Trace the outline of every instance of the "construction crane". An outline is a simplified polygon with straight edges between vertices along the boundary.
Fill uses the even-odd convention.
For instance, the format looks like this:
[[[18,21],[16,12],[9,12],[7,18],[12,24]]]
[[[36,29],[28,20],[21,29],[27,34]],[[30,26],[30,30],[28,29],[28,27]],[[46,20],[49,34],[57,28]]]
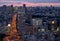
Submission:
[[[10,30],[8,34],[6,34],[7,36],[2,40],[5,41],[20,41],[20,37],[18,32],[16,28],[16,20],[17,14],[13,15],[13,16],[10,28]]]

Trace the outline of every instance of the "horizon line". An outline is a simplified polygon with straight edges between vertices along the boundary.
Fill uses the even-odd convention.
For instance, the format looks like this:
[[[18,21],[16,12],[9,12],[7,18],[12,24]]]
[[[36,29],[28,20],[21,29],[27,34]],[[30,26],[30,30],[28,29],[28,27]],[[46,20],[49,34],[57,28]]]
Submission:
[[[31,3],[27,2],[23,2],[21,3],[14,3],[4,4],[0,4],[0,6],[6,5],[9,6],[11,5],[16,6],[23,6],[21,5],[26,4],[26,6],[34,6],[32,7],[37,6],[52,6],[50,5],[55,6],[60,6],[60,3]]]

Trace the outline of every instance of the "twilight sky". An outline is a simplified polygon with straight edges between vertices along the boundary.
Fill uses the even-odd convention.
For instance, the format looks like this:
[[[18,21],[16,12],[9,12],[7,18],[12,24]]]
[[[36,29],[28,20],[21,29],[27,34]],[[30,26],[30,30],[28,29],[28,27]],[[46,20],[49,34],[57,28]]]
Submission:
[[[28,6],[50,6],[51,5],[56,6],[60,6],[60,0],[0,0],[0,5],[12,5],[13,4],[15,6],[21,6],[22,4],[26,4]]]

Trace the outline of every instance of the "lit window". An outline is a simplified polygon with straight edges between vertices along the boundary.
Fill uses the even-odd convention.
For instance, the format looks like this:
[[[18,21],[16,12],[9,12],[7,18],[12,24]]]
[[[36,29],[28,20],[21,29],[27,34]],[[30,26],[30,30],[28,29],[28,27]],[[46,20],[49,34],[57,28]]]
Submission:
[[[45,29],[41,29],[42,32],[46,30]]]
[[[41,30],[42,29],[38,29],[39,33]]]
[[[32,19],[33,23],[33,25],[37,24],[35,23],[36,19]]]
[[[39,21],[37,19],[36,21],[36,25],[38,25]]]
[[[59,28],[57,28],[57,31],[59,31]]]

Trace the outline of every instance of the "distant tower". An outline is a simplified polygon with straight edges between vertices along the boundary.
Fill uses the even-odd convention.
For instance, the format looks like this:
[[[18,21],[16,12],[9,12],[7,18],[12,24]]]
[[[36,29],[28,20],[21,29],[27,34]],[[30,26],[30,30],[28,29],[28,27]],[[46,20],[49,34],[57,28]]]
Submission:
[[[29,13],[27,8],[29,7],[26,7],[26,4],[23,4],[23,10],[25,17],[25,23],[24,21],[25,26],[24,26],[26,31],[27,32],[25,33],[31,35],[29,34],[33,32],[31,32],[32,30],[32,17],[31,13]]]
[[[23,4],[23,10],[25,17],[25,21],[26,19],[25,23],[30,24],[31,22],[31,15],[28,11],[27,6],[26,8],[26,4]]]
[[[14,14],[14,8],[12,4],[9,9],[10,9],[10,12],[8,12]]]
[[[27,33],[28,35],[32,29],[31,22],[31,18],[32,20],[31,15],[28,11],[27,6],[26,8],[26,4],[23,4],[23,6],[22,11],[24,12],[19,13],[17,19],[17,25],[19,29],[19,31],[22,37],[23,36]],[[21,38],[23,39],[25,38]],[[24,41],[25,40],[23,40],[23,41]]]
[[[23,4],[23,12],[27,13],[25,12],[27,12],[26,4]]]

